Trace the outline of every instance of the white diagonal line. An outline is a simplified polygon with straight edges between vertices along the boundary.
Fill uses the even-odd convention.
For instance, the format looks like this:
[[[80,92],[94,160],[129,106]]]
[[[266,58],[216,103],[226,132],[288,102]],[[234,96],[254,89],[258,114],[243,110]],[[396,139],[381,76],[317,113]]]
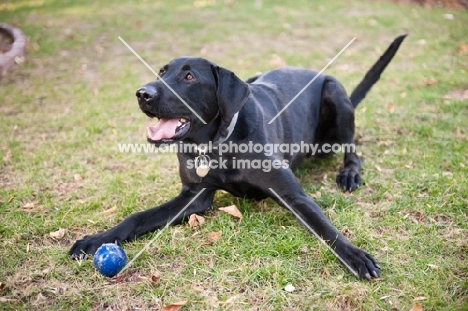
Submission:
[[[156,77],[164,83],[167,88],[169,88],[172,93],[183,103],[184,103],[187,108],[196,116],[205,124],[207,124],[197,113],[194,109],[183,100],[166,82],[153,70],[151,66],[144,61],[141,57],[130,45],[126,43],[126,41],[119,36],[119,40],[138,58]]]
[[[353,43],[356,38],[357,37],[353,37],[353,39],[344,47],[338,52],[336,56],[331,59],[323,69],[319,71],[309,83],[301,89],[301,90],[294,98],[290,100],[286,106],[284,106],[268,124],[270,124],[292,104],[309,86],[327,69],[344,51]]]
[[[280,196],[271,188],[268,189],[284,204],[307,229],[311,232],[335,255],[352,274],[358,278],[360,278],[359,277],[358,273],[343,260],[330,245],[326,243],[324,239],[319,235],[308,225],[306,221],[301,218]]]
[[[164,230],[168,228],[173,222],[175,220],[199,197],[199,195],[206,190],[206,188],[202,188],[200,192],[193,198],[190,201],[186,206],[182,208],[180,212],[173,217],[166,225],[166,226],[161,229],[160,230],[138,253],[133,257],[131,261],[126,264],[126,266],[118,273],[120,274],[130,266],[143,252],[147,250],[150,245],[161,235]]]

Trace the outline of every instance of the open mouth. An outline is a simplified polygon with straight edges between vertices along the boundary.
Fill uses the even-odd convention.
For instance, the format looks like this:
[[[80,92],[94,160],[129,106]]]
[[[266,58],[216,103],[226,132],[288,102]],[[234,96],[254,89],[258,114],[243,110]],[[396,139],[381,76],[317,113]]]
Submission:
[[[159,118],[158,117],[159,121],[156,125],[147,127],[147,133],[148,141],[154,143],[169,143],[176,140],[184,137],[188,132],[190,128],[190,120],[181,116],[180,118],[171,118],[173,119],[165,118]]]

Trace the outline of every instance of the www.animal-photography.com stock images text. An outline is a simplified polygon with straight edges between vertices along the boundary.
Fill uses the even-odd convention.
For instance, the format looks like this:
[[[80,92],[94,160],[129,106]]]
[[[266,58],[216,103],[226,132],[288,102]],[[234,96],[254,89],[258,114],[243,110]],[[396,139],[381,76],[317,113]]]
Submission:
[[[240,310],[468,310],[468,48],[468,2],[461,0],[366,0],[348,1],[184,0],[178,1],[4,0],[0,6],[0,310]]]

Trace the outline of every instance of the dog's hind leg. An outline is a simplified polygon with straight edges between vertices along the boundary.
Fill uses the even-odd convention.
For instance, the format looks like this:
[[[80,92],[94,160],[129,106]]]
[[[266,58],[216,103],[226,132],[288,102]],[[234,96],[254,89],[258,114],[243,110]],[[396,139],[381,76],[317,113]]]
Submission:
[[[344,168],[337,176],[336,181],[339,187],[346,191],[352,191],[358,188],[361,183],[361,178],[359,174],[360,168],[360,159],[356,153],[354,141],[354,133],[355,129],[354,120],[354,108],[342,84],[335,79],[331,77],[325,81],[322,91],[321,118],[318,129],[318,137],[322,136],[321,140],[330,144],[340,144],[344,153]]]

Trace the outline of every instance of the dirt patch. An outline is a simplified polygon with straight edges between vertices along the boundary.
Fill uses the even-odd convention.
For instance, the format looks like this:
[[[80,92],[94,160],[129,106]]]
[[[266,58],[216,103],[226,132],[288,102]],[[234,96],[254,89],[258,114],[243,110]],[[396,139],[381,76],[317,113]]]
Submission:
[[[453,90],[448,93],[443,98],[450,99],[461,101],[468,101],[468,89],[464,90]]]
[[[468,9],[468,0],[392,0],[392,2],[397,3],[404,3],[408,4],[409,3],[431,8],[432,7],[443,7],[455,9]]]

